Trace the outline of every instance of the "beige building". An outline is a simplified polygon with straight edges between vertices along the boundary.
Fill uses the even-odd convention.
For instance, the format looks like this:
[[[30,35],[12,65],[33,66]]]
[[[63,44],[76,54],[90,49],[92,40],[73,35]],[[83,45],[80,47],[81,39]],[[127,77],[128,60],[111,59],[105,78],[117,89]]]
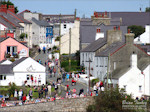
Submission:
[[[79,48],[79,41],[80,43],[79,38],[79,31],[80,21],[78,21],[76,20],[74,24],[74,26],[75,27],[71,28],[71,54],[76,53],[77,50],[78,52]],[[66,34],[61,37],[60,52],[60,54],[65,54],[63,53],[68,54],[69,54],[69,46],[70,48],[69,43],[69,37],[70,33],[68,31]]]

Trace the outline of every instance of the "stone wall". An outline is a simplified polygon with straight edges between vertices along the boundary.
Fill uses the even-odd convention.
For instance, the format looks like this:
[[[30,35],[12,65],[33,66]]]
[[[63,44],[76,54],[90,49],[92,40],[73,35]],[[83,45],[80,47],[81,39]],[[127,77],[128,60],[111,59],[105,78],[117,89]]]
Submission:
[[[0,108],[0,112],[9,111],[9,112],[12,111],[10,112],[14,111],[12,112],[21,111],[40,111],[44,112],[43,111],[47,112],[45,111],[52,112],[78,112],[76,111],[85,112],[86,110],[86,108],[88,105],[93,103],[93,97],[87,97],[83,98],[69,99],[57,100],[54,102],[50,102],[42,103],[34,104],[19,106],[10,107]]]

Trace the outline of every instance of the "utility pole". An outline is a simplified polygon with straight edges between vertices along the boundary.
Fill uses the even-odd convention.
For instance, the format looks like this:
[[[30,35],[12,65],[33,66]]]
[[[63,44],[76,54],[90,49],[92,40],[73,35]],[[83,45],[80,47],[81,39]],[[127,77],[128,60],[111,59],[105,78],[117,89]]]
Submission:
[[[90,60],[85,62],[89,62],[89,90],[88,91],[90,96],[90,62],[92,62],[90,58],[88,59]]]
[[[61,12],[59,16],[60,25],[59,28],[60,26],[59,31],[59,56],[58,67],[59,65],[58,69],[58,73],[60,73],[60,62],[61,56],[60,58],[61,54],[60,56],[61,43]]]
[[[76,20],[77,9],[75,9],[74,16],[74,20]]]
[[[71,28],[69,28],[69,72],[71,69]]]
[[[59,51],[60,51],[61,45],[61,13],[59,16],[60,25],[59,28]],[[60,52],[59,53],[59,60],[60,58]]]
[[[110,58],[110,52],[108,56],[108,60],[107,71],[107,79],[106,88],[108,88],[108,84],[109,74],[109,66],[110,62],[109,64]]]

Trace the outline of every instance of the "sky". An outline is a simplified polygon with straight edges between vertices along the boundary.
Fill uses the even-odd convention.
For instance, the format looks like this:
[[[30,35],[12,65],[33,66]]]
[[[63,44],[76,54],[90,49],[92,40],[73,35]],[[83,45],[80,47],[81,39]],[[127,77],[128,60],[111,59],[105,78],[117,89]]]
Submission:
[[[85,17],[90,17],[92,14],[93,16],[94,11],[100,11],[98,12],[108,11],[106,12],[113,11],[111,12],[120,11],[128,11],[132,12],[135,11],[139,11],[140,7],[142,8],[142,12],[143,10],[144,12],[146,7],[150,7],[150,0],[9,0],[14,3],[14,5],[18,7],[19,11],[20,12],[26,10],[26,9],[32,11],[32,12],[36,12],[44,14],[74,14],[75,9],[77,9],[77,16],[79,17],[83,17],[81,16],[85,15]]]

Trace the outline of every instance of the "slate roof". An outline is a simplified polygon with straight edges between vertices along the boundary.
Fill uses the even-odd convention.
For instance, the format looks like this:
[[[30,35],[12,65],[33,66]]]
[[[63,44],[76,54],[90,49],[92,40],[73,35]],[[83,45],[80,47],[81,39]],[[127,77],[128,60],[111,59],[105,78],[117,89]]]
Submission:
[[[32,21],[36,23],[36,24],[40,26],[44,26],[48,27],[52,25],[49,25],[49,23],[43,20],[40,20],[42,21],[35,19],[37,18],[32,18]]]
[[[95,37],[97,30],[97,28],[100,28],[102,33],[103,31],[104,33],[105,39],[106,37],[106,31],[108,30],[112,30],[114,26],[112,25],[108,25],[106,26],[102,24],[100,25],[81,25],[80,28],[80,40],[81,44],[84,43],[91,43],[95,41]],[[122,38],[124,42],[125,40],[125,36],[124,36],[127,32],[127,26],[120,26],[120,30],[122,31]]]
[[[14,67],[29,57],[22,57],[21,59],[17,60],[12,63],[13,67]]]
[[[145,25],[150,24],[150,12],[108,12],[109,17],[114,18],[118,17],[119,19],[121,16],[122,20],[122,25],[130,26],[131,25],[139,25],[145,27]],[[103,12],[98,12],[98,14],[102,13]]]
[[[100,52],[95,55],[96,57],[103,56],[109,56],[109,52],[110,54],[110,55],[116,51],[118,49],[124,46],[126,44],[123,42],[116,42],[114,43],[113,43]]]
[[[12,63],[11,65],[0,65],[0,74],[3,74],[1,75],[6,74],[12,74],[13,72],[12,68],[13,69]]]
[[[0,74],[5,74],[5,75],[9,74],[13,74],[13,67],[14,67],[29,57],[24,57],[20,59],[13,62],[12,64],[8,65],[0,65]]]
[[[99,38],[99,39],[95,41],[82,50],[80,51],[83,52],[94,52],[103,46],[107,43],[106,38]]]

